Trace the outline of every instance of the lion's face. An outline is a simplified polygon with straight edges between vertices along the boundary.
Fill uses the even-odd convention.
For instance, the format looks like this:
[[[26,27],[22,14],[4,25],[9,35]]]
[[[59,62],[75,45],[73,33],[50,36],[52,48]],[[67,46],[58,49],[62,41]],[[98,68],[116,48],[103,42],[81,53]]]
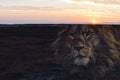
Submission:
[[[89,41],[87,37],[85,37],[81,34],[75,37],[72,38],[75,38],[71,41],[73,42],[69,44],[71,44],[71,50],[70,54],[72,55],[74,61],[74,65],[75,64],[79,66],[84,65],[84,66],[88,64],[90,60],[90,59],[93,55],[94,51],[93,50],[93,43],[90,41]]]
[[[67,59],[66,58],[67,57],[69,56],[69,58],[72,64],[79,66],[87,66],[87,64],[89,64],[94,57],[94,49],[97,45],[98,47],[99,42],[98,38],[95,32],[92,28],[88,27],[82,27],[79,29],[76,27],[71,28],[68,32],[67,30],[61,33],[61,37],[57,39],[55,43],[59,42],[59,45],[56,45],[56,54],[61,55],[62,55],[62,58],[60,58],[64,61],[63,62],[66,62]],[[65,57],[65,61],[64,60]]]
[[[100,26],[102,27],[96,26],[82,26],[76,25],[78,26],[72,26],[67,28],[63,30],[59,33],[59,37],[53,42],[53,46],[55,51],[56,61],[58,63],[63,64],[64,67],[70,70],[70,72],[75,73],[78,71],[79,71],[83,72],[80,70],[79,69],[84,67],[88,69],[88,72],[91,71],[91,66],[92,68],[92,72],[98,75],[103,76],[104,76],[104,73],[118,63],[119,63],[120,57],[120,53],[118,48],[120,45],[120,44],[119,40],[117,40],[113,33],[113,30],[114,28],[110,26]],[[95,71],[93,71],[93,66],[94,68]]]

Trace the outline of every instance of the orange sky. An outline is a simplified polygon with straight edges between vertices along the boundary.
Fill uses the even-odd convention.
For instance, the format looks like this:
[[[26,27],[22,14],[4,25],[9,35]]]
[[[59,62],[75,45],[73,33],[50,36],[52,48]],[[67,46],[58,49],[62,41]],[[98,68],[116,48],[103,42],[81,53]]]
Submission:
[[[22,0],[21,1],[17,0],[13,0],[13,2],[11,2],[8,0],[2,0],[3,2],[4,3],[0,3],[0,23],[10,23],[14,24],[19,23],[92,23],[94,19],[95,23],[102,24],[107,24],[105,23],[114,24],[120,24],[120,0],[105,0],[107,1],[101,0],[55,0],[29,0],[29,3],[27,3],[28,0],[25,2]]]

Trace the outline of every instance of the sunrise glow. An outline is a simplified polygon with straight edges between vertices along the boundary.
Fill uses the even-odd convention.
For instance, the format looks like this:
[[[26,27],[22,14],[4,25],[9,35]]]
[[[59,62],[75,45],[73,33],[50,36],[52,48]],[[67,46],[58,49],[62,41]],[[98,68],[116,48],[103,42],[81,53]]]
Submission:
[[[97,24],[97,22],[94,18],[92,21],[92,24]]]
[[[105,24],[120,24],[120,0],[84,0],[1,0],[0,7],[0,24],[13,23],[13,24],[20,23],[78,23],[80,24],[85,23],[98,24],[96,23]]]

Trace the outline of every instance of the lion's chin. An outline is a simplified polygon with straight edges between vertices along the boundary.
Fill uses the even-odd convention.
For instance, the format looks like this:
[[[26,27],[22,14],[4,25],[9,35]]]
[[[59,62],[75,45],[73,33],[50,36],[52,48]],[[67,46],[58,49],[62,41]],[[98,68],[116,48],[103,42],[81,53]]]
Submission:
[[[78,58],[80,57],[77,58],[74,60],[74,64],[78,66],[87,66],[87,65],[89,62],[89,58]]]

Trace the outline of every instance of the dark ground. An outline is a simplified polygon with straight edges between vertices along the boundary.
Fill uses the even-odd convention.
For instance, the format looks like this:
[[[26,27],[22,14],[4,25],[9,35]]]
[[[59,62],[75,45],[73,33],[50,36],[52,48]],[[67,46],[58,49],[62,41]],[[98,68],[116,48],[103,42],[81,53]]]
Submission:
[[[31,25],[27,24],[29,25],[0,25],[0,80],[58,80],[59,77],[63,77],[65,74],[64,69],[63,69],[59,66],[53,63],[53,52],[50,46],[53,41],[57,38],[57,33],[61,28],[65,26],[66,25]],[[113,76],[109,76],[110,78],[104,80],[119,80],[120,76],[120,73],[119,68],[115,68],[117,69],[113,70],[114,73],[109,73]],[[120,30],[119,26],[118,25],[114,25],[114,27],[118,28]],[[116,35],[116,36],[120,38],[120,35]]]

